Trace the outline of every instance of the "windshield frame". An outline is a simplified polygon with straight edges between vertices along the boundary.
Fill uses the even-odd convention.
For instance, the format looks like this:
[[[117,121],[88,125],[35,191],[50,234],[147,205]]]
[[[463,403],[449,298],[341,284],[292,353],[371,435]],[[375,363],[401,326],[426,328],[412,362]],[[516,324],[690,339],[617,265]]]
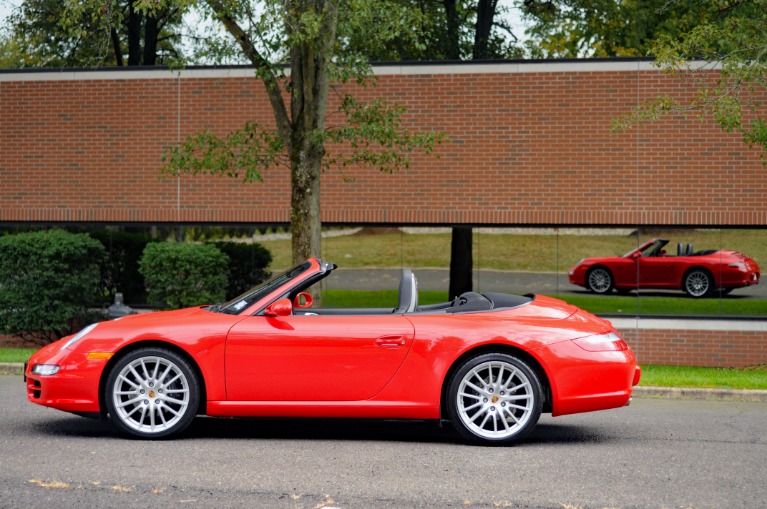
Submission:
[[[224,314],[237,315],[248,309],[254,304],[266,297],[279,288],[284,286],[304,274],[312,268],[312,264],[310,259],[277,275],[226,303],[221,306],[217,311]]]

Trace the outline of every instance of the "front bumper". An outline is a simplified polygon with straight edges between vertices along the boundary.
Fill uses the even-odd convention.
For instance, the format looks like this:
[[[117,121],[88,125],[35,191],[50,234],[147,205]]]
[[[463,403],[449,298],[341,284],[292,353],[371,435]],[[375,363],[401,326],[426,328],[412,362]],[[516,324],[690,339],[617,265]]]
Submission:
[[[52,348],[55,344],[44,348],[34,354],[25,365],[24,372],[24,380],[26,388],[28,401],[44,406],[75,413],[96,413],[100,411],[99,398],[99,383],[106,361],[88,359],[85,354],[67,350],[59,351],[60,345]],[[32,370],[36,364],[54,364],[60,366],[58,373],[48,376],[32,374]]]

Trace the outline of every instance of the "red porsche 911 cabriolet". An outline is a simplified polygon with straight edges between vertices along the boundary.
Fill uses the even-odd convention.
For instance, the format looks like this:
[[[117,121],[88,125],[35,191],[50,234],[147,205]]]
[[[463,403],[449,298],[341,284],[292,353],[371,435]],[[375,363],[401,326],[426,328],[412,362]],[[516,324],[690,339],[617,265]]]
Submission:
[[[678,243],[676,255],[667,252],[665,247],[670,241],[665,239],[653,239],[620,257],[592,258],[584,259],[569,270],[568,274],[570,283],[584,287],[597,294],[605,294],[615,289],[620,292],[641,289],[681,289],[692,297],[702,297],[716,293],[723,295],[735,289],[759,284],[760,269],[754,260],[743,254],[728,250],[705,250],[694,252],[691,244]]]
[[[542,411],[561,415],[627,406],[641,371],[629,346],[609,322],[558,300],[541,296],[465,293],[451,302],[419,306],[416,280],[411,270],[403,269],[396,309],[345,309],[314,307],[307,289],[332,273],[336,265],[312,258],[225,304],[129,316],[92,325],[33,354],[24,370],[27,393],[30,402],[70,412],[108,416],[122,432],[146,439],[180,434],[197,415],[238,417],[390,418],[450,421],[466,440],[482,443],[510,443],[524,438],[535,426]]]

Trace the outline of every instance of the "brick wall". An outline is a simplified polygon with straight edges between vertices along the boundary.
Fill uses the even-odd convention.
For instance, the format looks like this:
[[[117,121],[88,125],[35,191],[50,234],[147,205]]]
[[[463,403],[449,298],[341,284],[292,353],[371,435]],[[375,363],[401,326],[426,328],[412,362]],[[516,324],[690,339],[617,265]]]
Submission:
[[[327,223],[460,223],[514,225],[767,225],[767,178],[757,150],[749,150],[736,134],[724,133],[709,121],[671,117],[622,133],[610,133],[610,122],[642,100],[665,92],[678,97],[691,93],[644,62],[582,62],[393,66],[376,68],[379,86],[363,90],[349,85],[363,100],[381,96],[408,106],[407,124],[446,132],[450,140],[438,148],[436,157],[418,155],[410,168],[391,175],[364,168],[330,168],[322,177],[322,219]],[[159,177],[162,151],[195,131],[208,128],[223,134],[252,119],[270,126],[274,120],[261,84],[252,77],[252,70],[241,69],[157,71],[140,70],[36,72],[0,72],[0,222],[226,222],[269,223],[289,221],[289,180],[286,168],[267,171],[263,183],[247,184],[221,177]],[[337,114],[330,114],[328,124],[339,123]]]
[[[743,367],[767,364],[767,331],[721,330],[641,329],[620,329],[622,333],[636,355],[640,364],[722,367]]]

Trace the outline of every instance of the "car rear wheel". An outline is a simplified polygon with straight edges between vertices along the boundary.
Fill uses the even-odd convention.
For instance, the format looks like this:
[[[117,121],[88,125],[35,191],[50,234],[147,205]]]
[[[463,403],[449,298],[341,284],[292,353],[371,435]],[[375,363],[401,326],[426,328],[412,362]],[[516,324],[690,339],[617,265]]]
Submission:
[[[710,293],[713,286],[712,279],[708,272],[702,269],[693,269],[685,275],[683,283],[683,288],[686,293],[692,297],[697,298],[703,297]]]
[[[527,363],[516,357],[506,354],[492,353],[477,356],[468,360],[454,373],[448,388],[448,413],[454,426],[461,436],[470,442],[486,444],[507,444],[521,440],[531,432],[537,423],[542,410],[542,389],[537,376]]]
[[[599,294],[604,294],[608,293],[612,290],[614,283],[612,275],[610,271],[603,267],[595,267],[588,272],[587,277],[587,286],[590,291]]]
[[[159,348],[144,348],[130,353],[116,362],[109,375],[105,388],[105,399],[108,412],[112,421],[123,431],[142,438],[155,438],[166,437],[180,433],[192,422],[199,405],[199,383],[193,370],[183,358],[171,351]]]

